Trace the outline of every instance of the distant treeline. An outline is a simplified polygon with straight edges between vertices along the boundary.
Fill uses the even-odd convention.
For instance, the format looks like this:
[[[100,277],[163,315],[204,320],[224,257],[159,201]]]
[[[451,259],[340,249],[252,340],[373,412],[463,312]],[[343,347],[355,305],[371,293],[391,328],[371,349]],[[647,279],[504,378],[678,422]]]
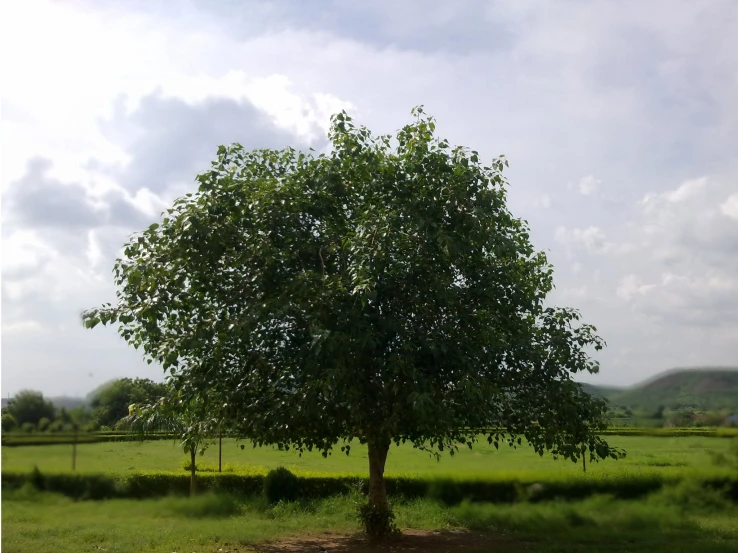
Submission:
[[[128,414],[130,405],[136,403],[149,403],[164,395],[166,388],[164,384],[145,379],[122,378],[109,382],[90,393],[86,403],[70,408],[55,405],[50,399],[45,398],[41,392],[30,390],[23,390],[8,400],[6,405],[2,408],[2,434],[12,432],[58,434],[64,432],[94,432],[100,430],[126,430],[124,419]]]

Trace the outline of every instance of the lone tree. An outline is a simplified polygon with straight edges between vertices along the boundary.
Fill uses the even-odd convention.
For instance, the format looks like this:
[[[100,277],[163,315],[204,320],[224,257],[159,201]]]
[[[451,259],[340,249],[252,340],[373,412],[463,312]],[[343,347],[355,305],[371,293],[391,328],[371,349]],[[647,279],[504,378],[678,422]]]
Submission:
[[[605,403],[586,394],[570,377],[580,371],[597,372],[598,366],[589,353],[604,347],[593,326],[579,323],[578,311],[546,307],[544,301],[552,286],[552,265],[531,245],[527,224],[507,211],[504,157],[483,165],[478,154],[434,137],[435,121],[415,107],[414,121],[392,136],[374,137],[344,112],[332,117],[330,154],[313,155],[291,149],[245,151],[241,145],[220,146],[212,169],[198,176],[199,190],[175,201],[161,221],[132,238],[114,269],[118,303],[83,313],[86,326],[119,323],[121,336],[169,372],[179,393],[205,408],[214,401],[242,436],[259,443],[329,453],[337,443],[348,454],[351,439],[369,447],[369,512],[387,524],[366,523],[368,532],[379,535],[392,527],[383,474],[390,444],[407,442],[437,454],[485,438],[491,443],[528,444],[541,455],[546,451],[576,462],[587,453],[591,460],[621,455],[596,435],[604,425]]]

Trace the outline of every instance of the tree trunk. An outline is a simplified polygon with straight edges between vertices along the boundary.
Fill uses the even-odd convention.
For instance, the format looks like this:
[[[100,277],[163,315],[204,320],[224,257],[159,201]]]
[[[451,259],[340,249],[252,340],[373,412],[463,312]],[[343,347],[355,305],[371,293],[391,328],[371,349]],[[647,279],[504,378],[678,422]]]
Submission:
[[[369,483],[369,505],[375,507],[389,508],[388,503],[384,475],[384,471],[389,447],[389,443],[379,445],[369,440],[368,445],[369,467],[370,476]]]
[[[191,471],[190,492],[190,496],[194,496],[196,492],[196,450],[195,446],[190,446],[191,464]]]

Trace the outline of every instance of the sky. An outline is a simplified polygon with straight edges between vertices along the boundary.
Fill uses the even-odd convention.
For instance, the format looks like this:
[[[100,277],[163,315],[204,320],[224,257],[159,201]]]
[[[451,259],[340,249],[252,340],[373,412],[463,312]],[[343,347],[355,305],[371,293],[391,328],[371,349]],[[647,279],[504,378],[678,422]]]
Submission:
[[[534,246],[546,252],[556,271],[552,304],[579,308],[585,321],[595,325],[609,346],[597,355],[602,371],[582,381],[627,386],[674,367],[738,365],[738,32],[738,3],[733,0],[522,0],[262,1],[206,0],[57,1],[25,0],[4,3],[0,17],[2,153],[2,395],[29,388],[51,395],[81,395],[117,376],[163,378],[160,369],[150,366],[111,329],[83,330],[80,311],[115,299],[111,268],[128,236],[154,222],[175,198],[195,189],[195,176],[209,167],[219,145],[238,141],[248,148],[269,147],[326,148],[329,116],[343,109],[376,133],[392,133],[411,120],[410,109],[421,104],[437,120],[437,134],[480,152],[485,161],[503,153],[509,160],[509,208],[530,224]]]

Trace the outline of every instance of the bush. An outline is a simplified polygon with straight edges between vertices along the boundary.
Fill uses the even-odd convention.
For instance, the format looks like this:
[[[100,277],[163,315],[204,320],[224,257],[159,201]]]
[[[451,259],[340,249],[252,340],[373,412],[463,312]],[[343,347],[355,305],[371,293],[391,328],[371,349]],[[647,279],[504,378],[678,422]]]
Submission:
[[[39,420],[38,425],[37,427],[40,432],[44,432],[48,430],[51,424],[51,420],[46,417],[44,417]]]
[[[26,422],[21,425],[21,430],[26,433],[32,433],[35,429],[36,428],[34,424],[30,422]]]
[[[395,515],[390,507],[379,507],[365,503],[358,506],[357,516],[364,530],[370,537],[381,538],[399,534],[400,531],[395,522]]]
[[[216,473],[220,472],[218,465],[199,462],[196,462],[196,473],[206,473],[204,472]],[[181,458],[180,465],[185,471],[190,472],[192,464],[191,458],[189,456]],[[222,472],[234,472],[235,468],[227,463],[222,465]]]
[[[428,498],[447,505],[456,505],[462,502],[465,498],[464,491],[458,483],[452,480],[434,480],[429,485],[427,495]]]
[[[696,494],[700,487],[716,491],[727,501],[738,503],[738,475],[726,472],[698,477],[689,477],[685,475],[639,474],[624,474],[606,478],[595,476],[568,478],[538,476],[527,481],[516,478],[489,480],[431,480],[408,477],[387,477],[387,489],[390,496],[410,499],[430,496],[437,500],[452,504],[457,503],[459,497],[472,502],[509,503],[524,501],[579,500],[595,496],[609,495],[614,499],[639,499],[651,496],[657,498],[648,500],[685,504],[689,501],[710,503],[714,496],[704,497]],[[119,475],[74,473],[43,474],[36,469],[30,473],[2,471],[2,484],[4,489],[16,489],[30,481],[37,489],[59,493],[75,499],[148,498],[176,495],[187,496],[189,491],[189,475],[183,472],[148,472]],[[271,503],[301,499],[317,499],[354,493],[366,495],[367,479],[344,475],[297,476],[283,468],[267,473],[256,471],[245,473],[205,473],[198,476],[198,489],[203,492],[225,493],[251,497],[262,496]],[[685,480],[684,488],[669,489]],[[664,489],[662,497],[656,494]]]
[[[63,431],[64,425],[63,421],[59,420],[56,420],[51,423],[48,430],[54,433]]]
[[[28,484],[37,490],[41,491],[46,489],[46,480],[36,465],[35,465],[31,472],[28,478],[27,483]]]
[[[280,501],[293,501],[298,498],[299,486],[299,478],[287,469],[281,466],[270,471],[264,479],[263,496],[269,503],[276,503]]]
[[[1,428],[3,433],[9,432],[13,430],[17,427],[17,422],[14,416],[8,413],[2,415],[1,424]]]
[[[114,427],[116,431],[126,431],[130,430],[131,426],[131,425],[130,421],[125,418],[123,418],[118,421],[115,425],[115,427]]]
[[[190,518],[227,517],[239,514],[241,509],[240,506],[233,496],[228,494],[208,492],[191,498],[169,498],[162,500],[162,504],[163,510],[171,512],[173,514]]]
[[[100,425],[97,420],[92,420],[83,427],[84,432],[95,432],[99,430],[100,430]]]
[[[678,483],[667,485],[648,497],[651,503],[676,506],[684,511],[715,512],[726,511],[731,505],[728,486],[707,486],[693,480],[684,480]]]

